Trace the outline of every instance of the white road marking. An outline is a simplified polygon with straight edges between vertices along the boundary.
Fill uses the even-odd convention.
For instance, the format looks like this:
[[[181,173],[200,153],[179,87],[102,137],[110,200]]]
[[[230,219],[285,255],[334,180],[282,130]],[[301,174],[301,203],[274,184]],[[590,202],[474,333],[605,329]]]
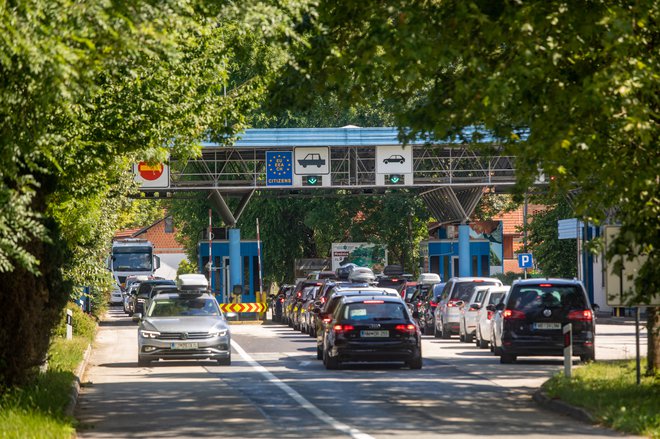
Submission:
[[[315,406],[296,391],[278,378],[251,357],[239,344],[232,340],[231,342],[232,346],[241,356],[248,363],[257,371],[261,373],[268,381],[277,386],[318,419],[336,430],[349,435],[355,439],[374,439],[373,437],[356,429],[338,421],[327,414]]]

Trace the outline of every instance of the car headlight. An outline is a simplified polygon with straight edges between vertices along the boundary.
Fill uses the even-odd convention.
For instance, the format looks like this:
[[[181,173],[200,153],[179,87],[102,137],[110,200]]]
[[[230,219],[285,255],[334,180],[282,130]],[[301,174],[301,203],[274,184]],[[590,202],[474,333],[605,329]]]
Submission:
[[[210,332],[209,335],[212,337],[226,336],[228,332],[228,330],[226,329],[218,329],[220,330],[215,330]]]
[[[153,339],[157,338],[160,334],[161,333],[157,331],[141,330],[139,332],[141,337],[144,338]]]

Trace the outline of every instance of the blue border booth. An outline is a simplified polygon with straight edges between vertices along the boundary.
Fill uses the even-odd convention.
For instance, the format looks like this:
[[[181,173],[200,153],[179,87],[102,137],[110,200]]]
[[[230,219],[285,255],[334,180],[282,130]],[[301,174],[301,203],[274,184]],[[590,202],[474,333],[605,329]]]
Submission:
[[[211,288],[219,303],[231,303],[233,290],[230,284],[230,248],[228,240],[213,240],[212,245],[212,251],[213,263],[210,282]],[[240,252],[241,276],[240,283],[242,287],[242,295],[236,300],[242,303],[256,303],[256,293],[259,289],[259,272],[261,268],[259,262],[257,240],[241,240],[240,245]],[[202,271],[208,278],[209,246],[209,241],[199,241],[198,246],[198,263]]]
[[[442,239],[438,240],[421,241],[420,245],[420,252],[423,256],[422,267],[422,271],[435,273],[439,275],[442,281],[445,282],[451,278],[459,276],[459,247],[458,240],[452,239]],[[490,259],[491,253],[489,240],[477,240],[471,239],[469,243],[469,262],[470,272],[469,276],[479,277],[483,276],[487,277],[491,274]]]

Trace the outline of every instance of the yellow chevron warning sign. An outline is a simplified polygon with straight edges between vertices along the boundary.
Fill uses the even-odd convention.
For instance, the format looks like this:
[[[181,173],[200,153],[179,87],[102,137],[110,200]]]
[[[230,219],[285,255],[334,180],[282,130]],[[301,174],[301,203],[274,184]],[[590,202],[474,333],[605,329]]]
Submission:
[[[243,312],[265,312],[267,309],[267,305],[263,303],[226,303],[224,304],[220,304],[220,307],[223,312],[234,312],[238,313]]]

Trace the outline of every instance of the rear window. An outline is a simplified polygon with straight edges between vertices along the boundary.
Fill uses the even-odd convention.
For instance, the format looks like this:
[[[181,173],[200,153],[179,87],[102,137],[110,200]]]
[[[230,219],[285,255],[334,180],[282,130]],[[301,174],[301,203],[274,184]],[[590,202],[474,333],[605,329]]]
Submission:
[[[554,286],[549,284],[546,286],[540,285],[516,287],[512,289],[510,296],[508,300],[507,308],[518,310],[525,312],[545,308],[561,308],[567,310],[581,310],[587,308],[586,300],[582,290],[578,287],[570,285],[560,285]]]
[[[461,300],[467,302],[470,298],[473,292],[476,287],[485,286],[493,286],[498,284],[491,282],[464,282],[460,283],[457,283],[454,291],[451,298],[457,300]]]
[[[500,293],[491,293],[490,297],[489,298],[488,305],[497,305],[502,299],[504,295],[504,293],[502,292]]]
[[[341,315],[342,321],[378,321],[401,320],[406,320],[407,317],[405,305],[400,303],[386,302],[374,303],[363,302],[347,304],[342,310]]]
[[[406,287],[405,300],[409,301],[412,300],[415,295],[415,294],[417,291],[417,287],[415,286]]]
[[[407,282],[404,278],[382,278],[378,281],[377,285],[378,287],[397,288]]]

